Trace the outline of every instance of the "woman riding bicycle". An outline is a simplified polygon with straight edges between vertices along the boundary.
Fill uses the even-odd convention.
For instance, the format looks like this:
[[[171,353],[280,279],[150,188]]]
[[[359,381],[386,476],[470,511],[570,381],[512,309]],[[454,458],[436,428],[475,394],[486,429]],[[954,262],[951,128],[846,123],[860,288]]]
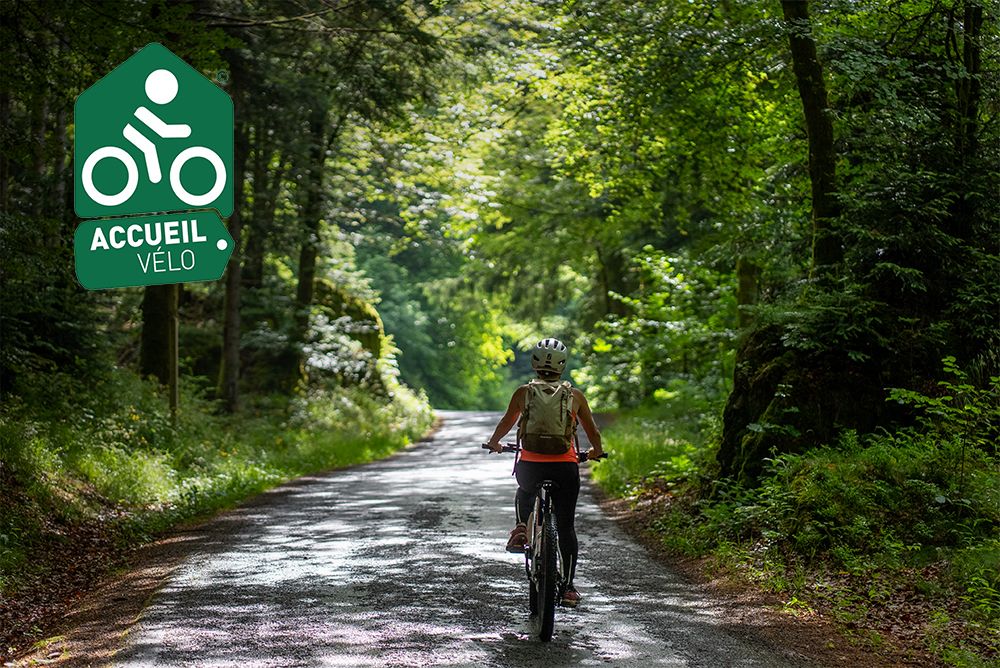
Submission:
[[[523,449],[514,469],[518,486],[515,499],[516,526],[511,532],[507,545],[508,552],[523,552],[527,537],[526,521],[531,511],[537,486],[544,480],[553,480],[558,486],[552,493],[564,580],[567,584],[562,601],[563,606],[575,607],[582,598],[573,585],[578,553],[578,543],[574,525],[580,482],[575,434],[575,424],[580,421],[592,446],[588,454],[589,459],[596,459],[603,454],[600,434],[586,399],[582,392],[561,379],[567,360],[567,348],[559,340],[547,338],[537,343],[532,352],[531,364],[538,377],[515,391],[505,412],[487,445],[492,452],[501,453],[501,440],[521,417],[517,435]]]

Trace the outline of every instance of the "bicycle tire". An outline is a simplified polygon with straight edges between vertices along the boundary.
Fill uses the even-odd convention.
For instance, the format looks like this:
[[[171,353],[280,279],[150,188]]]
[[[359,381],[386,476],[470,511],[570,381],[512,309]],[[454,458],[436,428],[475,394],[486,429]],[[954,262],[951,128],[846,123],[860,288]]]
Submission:
[[[540,554],[536,553],[536,558],[542,559],[537,590],[539,614],[539,639],[544,642],[550,641],[553,635],[557,588],[557,536],[554,516],[549,512],[544,519],[542,542]]]
[[[529,585],[529,610],[531,618],[537,616],[539,603],[537,590],[532,572],[534,546],[529,546],[525,556],[525,570]]]

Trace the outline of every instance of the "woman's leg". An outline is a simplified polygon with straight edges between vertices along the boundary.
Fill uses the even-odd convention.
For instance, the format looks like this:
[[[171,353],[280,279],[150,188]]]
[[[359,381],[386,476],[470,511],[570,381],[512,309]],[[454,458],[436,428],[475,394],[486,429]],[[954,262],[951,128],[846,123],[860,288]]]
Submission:
[[[535,462],[526,462],[522,460],[516,464],[515,476],[518,486],[515,497],[515,514],[517,523],[526,523],[533,508],[536,485],[545,479],[543,465]]]
[[[528,462],[522,460],[518,462],[515,474],[518,486],[515,498],[515,509],[517,522],[526,522],[533,508],[536,487],[542,480],[549,479],[558,484],[552,495],[553,508],[559,535],[559,547],[564,579],[568,584],[572,584],[575,573],[578,554],[578,542],[575,530],[575,513],[580,487],[579,468],[577,464],[568,462],[550,463]]]
[[[568,585],[572,585],[575,574],[578,555],[578,542],[575,530],[575,513],[580,487],[579,469],[577,464],[569,463],[560,463],[549,466],[559,467],[558,474],[551,477],[560,486],[553,493],[554,512],[556,519],[559,537],[559,546],[563,570],[563,578]]]

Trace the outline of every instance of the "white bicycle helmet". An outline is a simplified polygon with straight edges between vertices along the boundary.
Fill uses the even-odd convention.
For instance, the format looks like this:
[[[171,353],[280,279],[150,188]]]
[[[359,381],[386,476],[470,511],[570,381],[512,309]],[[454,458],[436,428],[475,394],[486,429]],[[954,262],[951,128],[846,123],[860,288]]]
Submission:
[[[565,369],[568,353],[566,346],[555,338],[547,338],[538,342],[532,350],[531,365],[534,371],[541,373],[561,375]]]

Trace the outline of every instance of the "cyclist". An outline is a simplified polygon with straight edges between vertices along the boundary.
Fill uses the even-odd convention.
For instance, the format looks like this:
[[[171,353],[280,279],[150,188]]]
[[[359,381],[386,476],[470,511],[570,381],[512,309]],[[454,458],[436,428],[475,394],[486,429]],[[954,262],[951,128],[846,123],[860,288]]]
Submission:
[[[575,439],[575,424],[580,421],[593,447],[587,455],[594,460],[603,453],[600,434],[586,399],[582,392],[561,379],[568,355],[566,346],[553,337],[538,342],[532,350],[531,364],[538,377],[515,390],[508,407],[487,444],[492,452],[501,452],[501,440],[520,418],[518,436],[522,449],[514,470],[518,486],[515,499],[516,527],[511,531],[506,550],[510,552],[523,552],[527,537],[526,521],[532,509],[537,485],[544,480],[553,480],[558,486],[552,494],[558,533],[563,576],[566,586],[561,605],[574,608],[582,598],[573,584],[578,553],[578,543],[574,525],[580,481]],[[547,424],[566,424],[564,433],[531,433],[529,414],[534,416],[535,431],[541,415],[548,413]],[[553,417],[559,409],[569,414],[557,418]]]

